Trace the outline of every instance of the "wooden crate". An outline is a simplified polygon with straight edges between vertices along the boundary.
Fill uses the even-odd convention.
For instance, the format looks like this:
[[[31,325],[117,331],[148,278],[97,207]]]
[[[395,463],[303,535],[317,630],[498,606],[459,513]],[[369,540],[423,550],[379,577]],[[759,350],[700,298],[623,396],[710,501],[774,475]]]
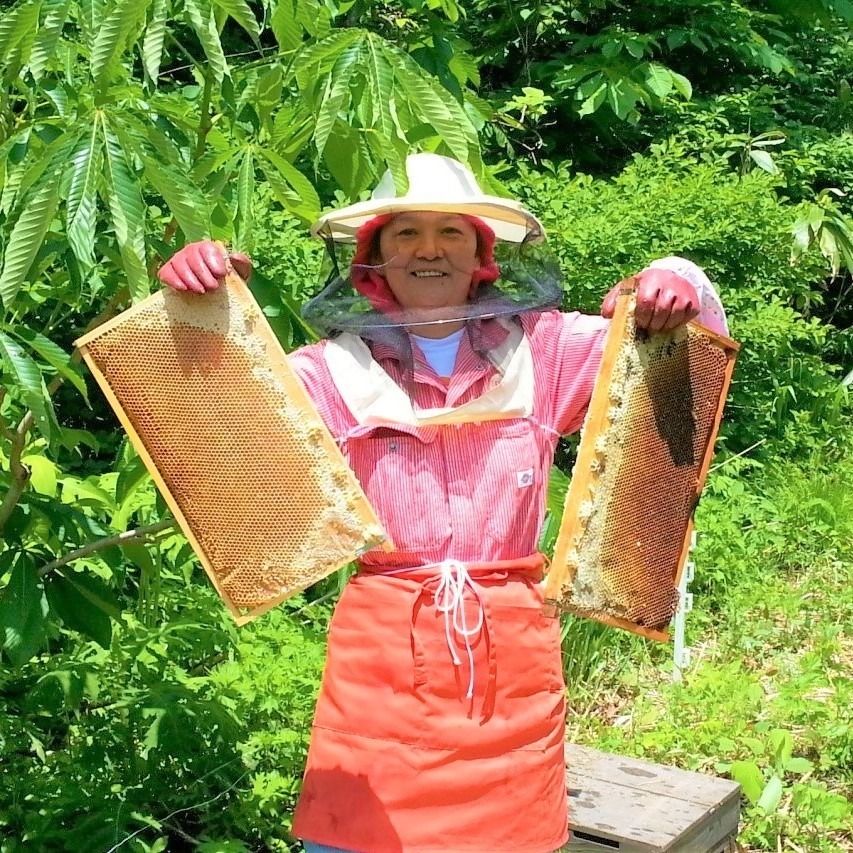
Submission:
[[[737,784],[731,781],[626,757],[608,754],[581,746],[567,745],[566,753],[571,839],[564,851],[573,853],[615,850],[625,853],[726,853],[737,850],[736,839],[739,817],[740,790]]]

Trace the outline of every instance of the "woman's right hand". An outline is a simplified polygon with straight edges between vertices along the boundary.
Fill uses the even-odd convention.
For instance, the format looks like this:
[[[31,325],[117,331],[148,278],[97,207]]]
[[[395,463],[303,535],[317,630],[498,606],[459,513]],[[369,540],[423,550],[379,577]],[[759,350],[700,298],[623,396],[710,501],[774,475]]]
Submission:
[[[217,244],[209,240],[188,244],[173,255],[158,273],[159,280],[174,290],[203,293],[217,289],[224,280],[227,271],[226,258]],[[252,262],[244,253],[231,253],[227,258],[236,273],[247,283],[252,273]]]

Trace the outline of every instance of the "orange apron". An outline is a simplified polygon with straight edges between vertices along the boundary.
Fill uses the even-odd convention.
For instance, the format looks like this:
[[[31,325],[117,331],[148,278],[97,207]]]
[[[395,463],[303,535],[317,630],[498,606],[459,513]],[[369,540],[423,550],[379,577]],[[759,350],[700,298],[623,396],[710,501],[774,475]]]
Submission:
[[[302,793],[294,817],[294,834],[312,842],[367,853],[408,853],[412,851],[491,853],[550,853],[565,844],[568,833],[564,757],[565,693],[560,657],[559,620],[542,615],[542,555],[522,559],[484,563],[447,563],[374,575],[365,566],[345,589],[330,625],[326,668],[316,712]]]

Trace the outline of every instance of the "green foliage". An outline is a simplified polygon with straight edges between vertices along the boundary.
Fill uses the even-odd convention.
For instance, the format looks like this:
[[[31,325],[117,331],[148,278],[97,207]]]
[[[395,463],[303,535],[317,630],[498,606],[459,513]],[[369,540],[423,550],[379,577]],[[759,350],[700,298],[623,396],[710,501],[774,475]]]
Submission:
[[[387,166],[402,185],[402,157],[415,147],[465,159],[490,189],[501,189],[482,162],[481,140],[509,158],[498,170],[545,220],[567,277],[567,305],[595,311],[608,286],[655,257],[675,252],[697,260],[718,284],[743,347],[724,433],[723,461],[700,508],[699,586],[710,609],[732,625],[715,658],[682,689],[683,715],[668,721],[649,690],[626,716],[619,694],[639,687],[636,667],[662,667],[663,652],[581,620],[565,620],[563,642],[575,720],[605,718],[641,752],[742,775],[751,793],[746,838],[761,848],[784,832],[805,849],[828,850],[849,821],[851,700],[847,686],[851,516],[847,467],[850,408],[837,380],[853,355],[849,227],[853,173],[849,79],[853,61],[846,3],[820,0],[792,4],[715,3],[459,3],[454,0],[262,0],[17,0],[0,11],[0,654],[0,740],[9,795],[0,799],[1,848],[165,850],[188,844],[206,852],[290,848],[289,828],[323,656],[327,600],[337,597],[346,571],[236,633],[108,409],[71,353],[74,338],[149,293],[157,264],[185,242],[211,236],[252,252],[257,268],[251,287],[286,349],[312,340],[298,309],[316,284],[320,247],[304,230],[325,203],[359,199]],[[553,544],[567,478],[555,468],[542,548]],[[790,678],[771,689],[761,656],[773,652]],[[516,162],[554,152],[554,162],[534,171]],[[609,179],[580,174],[562,159],[569,154]],[[767,568],[783,581],[769,594],[760,574]],[[798,586],[800,577],[814,578],[820,594]]]
[[[791,228],[804,209],[779,204],[774,188],[775,177],[757,169],[740,176],[731,172],[725,161],[691,162],[680,143],[659,146],[652,157],[638,158],[616,178],[606,181],[572,173],[563,165],[550,174],[528,172],[511,186],[541,214],[566,276],[567,305],[595,312],[611,283],[642,268],[655,258],[671,255],[689,257],[705,269],[718,287],[730,317],[731,333],[742,345],[723,434],[727,447],[736,452],[769,439],[793,451],[834,441],[846,431],[849,406],[835,370],[826,361],[828,343],[837,332],[813,314],[823,303],[821,258],[812,250],[791,266]]]
[[[610,2],[575,2],[521,3],[504,0],[479,0],[462,33],[484,57],[481,69],[484,91],[502,115],[524,90],[534,87],[550,100],[548,111],[523,113],[492,133],[495,142],[502,147],[508,133],[533,159],[568,156],[587,168],[610,171],[608,155],[624,158],[627,148],[633,151],[645,143],[643,127],[654,113],[699,98],[769,79],[785,84],[793,79],[805,98],[819,76],[824,107],[830,80],[823,70],[834,63],[824,62],[815,41],[840,43],[849,32],[849,9],[843,4],[771,4],[725,0],[703,3],[656,0],[626,5]]]

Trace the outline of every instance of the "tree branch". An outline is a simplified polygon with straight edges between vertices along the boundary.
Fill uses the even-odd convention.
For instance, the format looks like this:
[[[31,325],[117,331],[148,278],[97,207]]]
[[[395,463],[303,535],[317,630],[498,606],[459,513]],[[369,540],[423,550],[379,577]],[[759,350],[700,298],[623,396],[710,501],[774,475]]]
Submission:
[[[130,530],[97,540],[73,551],[41,567],[38,571],[39,577],[43,577],[52,571],[75,560],[116,545],[121,545],[143,540],[152,537],[158,533],[174,526],[174,519],[165,519],[153,524]]]
[[[26,442],[27,435],[34,422],[34,416],[32,411],[27,411],[12,435],[10,458],[10,471],[12,479],[11,485],[0,506],[0,533],[1,535],[30,478],[30,469],[20,461]]]

